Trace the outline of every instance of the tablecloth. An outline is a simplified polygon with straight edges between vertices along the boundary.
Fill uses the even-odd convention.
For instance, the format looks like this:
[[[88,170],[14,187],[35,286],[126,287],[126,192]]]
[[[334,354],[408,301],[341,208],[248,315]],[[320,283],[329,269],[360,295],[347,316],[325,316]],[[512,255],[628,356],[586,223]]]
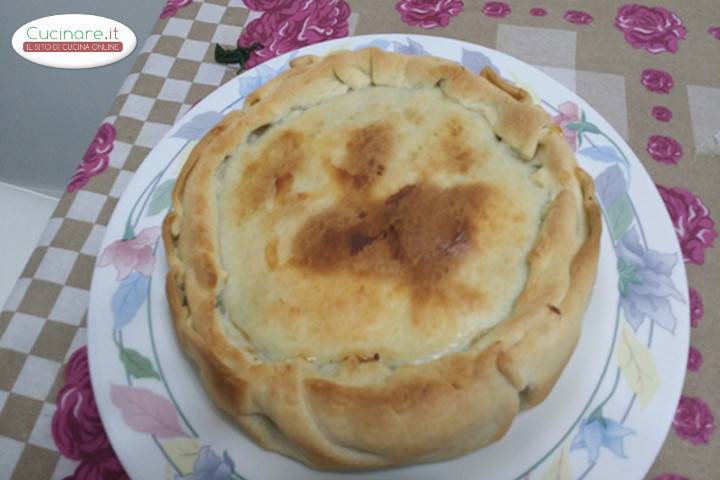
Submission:
[[[89,287],[103,233],[119,199],[143,159],[175,121],[194,104],[236,74],[236,68],[214,62],[215,44],[226,46],[260,44],[247,63],[248,68],[297,47],[334,38],[367,33],[420,33],[458,38],[505,52],[538,67],[586,99],[625,137],[655,181],[672,218],[689,274],[691,318],[692,336],[684,390],[667,440],[647,477],[655,480],[720,479],[720,436],[716,432],[716,417],[720,412],[720,311],[720,256],[713,246],[718,233],[712,216],[720,207],[720,5],[716,0],[673,1],[655,0],[648,4],[607,1],[512,0],[508,1],[434,0],[363,1],[347,0],[169,0],[158,8],[159,18],[129,75],[123,81],[109,114],[101,123],[0,315],[0,479],[126,478],[104,432],[91,392],[85,344]],[[571,123],[577,113],[569,104],[558,122]]]

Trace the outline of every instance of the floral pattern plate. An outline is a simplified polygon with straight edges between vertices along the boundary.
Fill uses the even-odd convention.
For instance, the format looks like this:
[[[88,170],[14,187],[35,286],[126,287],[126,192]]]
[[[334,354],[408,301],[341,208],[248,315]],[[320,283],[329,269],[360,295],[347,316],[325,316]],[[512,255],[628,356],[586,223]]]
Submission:
[[[686,277],[677,238],[658,191],[641,164],[617,132],[583,100],[551,78],[528,65],[506,55],[472,44],[444,38],[413,35],[373,35],[330,41],[277,57],[253,68],[215,91],[181,118],[145,160],[120,201],[108,227],[93,280],[89,314],[89,355],[94,393],[107,432],[124,467],[134,479],[324,479],[341,478],[386,479],[489,478],[506,480],[608,478],[641,479],[649,469],[667,434],[683,384],[689,344],[689,315]],[[603,212],[604,228],[597,281],[576,351],[546,402],[520,415],[502,441],[456,460],[367,473],[316,472],[292,460],[258,447],[212,404],[191,364],[176,344],[164,292],[166,261],[159,235],[161,223],[170,203],[170,194],[181,167],[197,140],[228,111],[241,108],[244,96],[288,67],[288,61],[300,54],[322,54],[339,49],[355,49],[368,46],[415,55],[431,54],[457,61],[476,72],[487,65],[531,93],[534,100],[550,112],[577,153],[579,162],[594,177]]]

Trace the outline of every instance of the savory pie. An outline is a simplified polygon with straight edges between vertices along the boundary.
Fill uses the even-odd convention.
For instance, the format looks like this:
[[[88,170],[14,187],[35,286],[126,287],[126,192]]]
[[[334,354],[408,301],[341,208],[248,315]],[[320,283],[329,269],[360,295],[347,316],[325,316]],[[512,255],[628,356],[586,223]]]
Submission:
[[[500,439],[520,410],[542,402],[554,385],[576,345],[596,271],[601,223],[591,179],[579,167],[560,130],[525,91],[508,84],[487,68],[479,76],[448,60],[366,50],[297,58],[286,71],[247,97],[244,109],[230,113],[196,145],[175,186],[172,209],[163,226],[169,265],[167,292],[180,345],[197,364],[208,393],[260,444],[318,468],[361,469],[434,461],[461,455]]]

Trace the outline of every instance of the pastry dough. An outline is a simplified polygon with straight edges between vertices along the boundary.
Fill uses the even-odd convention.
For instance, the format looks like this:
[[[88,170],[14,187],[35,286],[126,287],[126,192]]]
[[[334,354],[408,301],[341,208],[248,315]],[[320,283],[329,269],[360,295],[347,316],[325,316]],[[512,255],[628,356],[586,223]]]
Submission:
[[[208,392],[258,443],[318,468],[363,469],[441,460],[464,454],[500,439],[520,410],[537,404],[547,396],[574,350],[595,276],[601,223],[591,178],[579,168],[560,131],[524,91],[503,81],[487,68],[479,76],[448,60],[366,50],[296,58],[289,69],[247,97],[244,109],[230,113],[196,145],[174,188],[172,209],[164,223],[163,236],[168,258],[167,294],[179,343],[197,365]]]

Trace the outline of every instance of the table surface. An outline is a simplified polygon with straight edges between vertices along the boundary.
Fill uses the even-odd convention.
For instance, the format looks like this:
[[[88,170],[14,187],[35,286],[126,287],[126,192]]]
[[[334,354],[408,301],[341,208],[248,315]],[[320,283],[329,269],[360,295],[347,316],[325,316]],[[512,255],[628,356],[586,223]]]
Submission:
[[[666,480],[718,478],[720,439],[715,430],[715,413],[720,412],[720,324],[717,320],[720,255],[712,248],[718,233],[711,216],[720,208],[720,32],[720,9],[714,0],[688,2],[656,0],[648,6],[617,2],[424,0],[377,1],[321,0],[311,3],[298,0],[169,0],[106,117],[102,122],[0,315],[0,479],[126,478],[101,425],[90,387],[85,344],[90,281],[103,233],[120,196],[146,155],[175,121],[195,103],[235,75],[235,69],[213,62],[214,45],[250,44],[256,41],[269,46],[253,54],[251,65],[306,44],[344,36],[373,33],[420,33],[457,38],[500,50],[538,67],[585,98],[625,137],[655,181],[670,212],[681,245],[689,276],[692,337],[685,385],[672,428],[648,478]]]

